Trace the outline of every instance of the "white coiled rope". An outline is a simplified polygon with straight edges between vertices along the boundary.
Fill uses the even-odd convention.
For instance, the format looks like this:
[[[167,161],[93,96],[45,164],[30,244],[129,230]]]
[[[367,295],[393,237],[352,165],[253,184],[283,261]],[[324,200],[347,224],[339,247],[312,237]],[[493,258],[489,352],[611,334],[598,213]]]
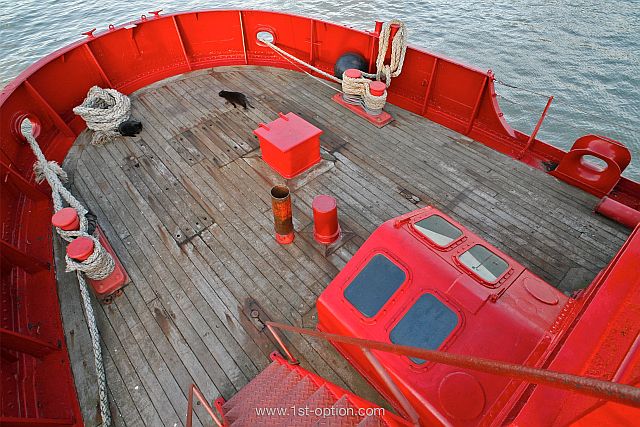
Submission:
[[[37,141],[33,135],[30,122],[26,119],[23,123],[23,134],[27,140],[36,158],[34,165],[35,179],[39,183],[46,179],[51,188],[54,211],[56,212],[63,208],[63,201],[65,201],[78,212],[80,223],[79,231],[67,231],[56,228],[60,236],[66,241],[70,241],[77,237],[82,236],[90,238],[94,241],[94,254],[87,259],[88,264],[80,266],[74,266],[73,270],[77,270],[77,276],[85,314],[92,342],[96,375],[97,373],[100,410],[103,426],[107,427],[111,425],[111,416],[109,406],[104,368],[102,358],[99,333],[88,289],[82,271],[89,277],[100,277],[107,269],[111,265],[108,275],[113,271],[114,262],[111,256],[94,237],[87,234],[88,221],[86,217],[87,209],[63,186],[62,181],[67,179],[67,175],[56,161],[47,161]],[[91,258],[95,255],[101,258],[98,262]],[[67,256],[67,271],[69,271],[69,260]]]
[[[131,106],[129,98],[121,93],[114,89],[103,89],[97,86],[93,86],[80,106],[73,108],[73,112],[84,119],[88,128],[94,131],[91,142],[92,144],[97,145],[103,144],[120,135],[117,130],[119,125],[123,122],[129,119]]]

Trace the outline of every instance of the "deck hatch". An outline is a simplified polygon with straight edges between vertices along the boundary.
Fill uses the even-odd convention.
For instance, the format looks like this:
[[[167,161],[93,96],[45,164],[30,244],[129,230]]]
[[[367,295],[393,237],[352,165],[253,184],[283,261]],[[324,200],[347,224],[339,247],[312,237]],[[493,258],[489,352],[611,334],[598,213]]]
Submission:
[[[427,294],[422,295],[395,326],[390,333],[390,339],[392,343],[402,345],[417,347],[429,350],[435,350],[443,343],[456,327],[458,323],[458,316],[448,307],[432,294]],[[410,358],[415,364],[421,364],[426,361],[418,358]]]
[[[445,247],[462,236],[463,232],[458,228],[445,219],[438,215],[432,215],[413,224],[416,230],[438,246]]]
[[[365,266],[351,282],[344,291],[345,298],[363,315],[370,318],[376,315],[379,311],[406,279],[406,273],[388,258],[381,254],[375,254]]]
[[[491,283],[496,282],[501,275],[508,269],[509,264],[500,257],[482,245],[475,245],[460,255],[458,259],[468,269],[482,279]]]

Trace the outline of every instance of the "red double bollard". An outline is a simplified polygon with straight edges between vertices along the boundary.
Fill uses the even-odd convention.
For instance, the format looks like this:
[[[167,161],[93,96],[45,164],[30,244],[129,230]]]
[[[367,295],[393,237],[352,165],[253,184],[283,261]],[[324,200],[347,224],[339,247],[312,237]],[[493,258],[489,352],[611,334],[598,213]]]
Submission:
[[[107,240],[104,236],[99,227],[97,227],[94,234],[105,250],[110,254],[113,259],[115,264],[114,269],[105,279],[97,280],[87,278],[87,282],[90,284],[96,295],[102,303],[108,304],[112,302],[113,298],[119,296],[122,292],[122,288],[129,282],[129,278],[124,268]],[[67,245],[66,253],[69,257],[80,262],[84,261],[92,255],[95,248],[94,241],[87,237],[79,236]],[[54,214],[52,218],[52,225],[66,231],[75,231],[79,229],[79,219],[77,211],[73,208],[63,208]]]

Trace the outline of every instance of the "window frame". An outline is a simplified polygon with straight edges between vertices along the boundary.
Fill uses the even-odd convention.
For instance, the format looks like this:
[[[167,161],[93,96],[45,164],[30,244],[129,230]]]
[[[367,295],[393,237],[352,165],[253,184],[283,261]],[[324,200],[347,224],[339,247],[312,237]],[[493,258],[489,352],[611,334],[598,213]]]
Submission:
[[[432,211],[424,215],[420,215],[413,218],[409,224],[409,228],[414,235],[420,240],[426,242],[429,246],[441,251],[449,251],[467,238],[466,229],[439,211]],[[457,229],[461,232],[460,236],[444,246],[439,245],[420,231],[418,229],[415,224],[433,216],[438,216]]]
[[[479,242],[474,242],[469,246],[464,248],[457,253],[454,257],[456,263],[468,273],[477,281],[486,286],[494,288],[498,287],[500,283],[513,269],[511,262],[499,251],[486,243],[486,242],[481,241]],[[490,281],[483,278],[461,261],[459,257],[476,246],[481,246],[483,247],[506,263],[507,267],[494,281]]]
[[[391,345],[402,345],[391,342],[391,333],[393,330],[414,306],[421,297],[427,294],[431,295],[455,314],[457,318],[456,325],[442,343],[434,351],[443,351],[449,348],[464,327],[465,323],[465,318],[464,314],[457,305],[456,305],[448,298],[436,289],[430,288],[413,296],[408,302],[406,308],[397,313],[387,325],[385,329],[386,339]],[[428,360],[419,364],[415,362],[408,356],[402,356],[403,359],[407,361],[410,367],[415,370],[424,371],[437,364]]]
[[[375,324],[380,316],[388,311],[388,307],[396,301],[405,291],[407,287],[412,281],[412,274],[405,264],[401,262],[399,258],[395,256],[389,251],[382,248],[374,248],[365,255],[358,266],[343,283],[340,294],[342,299],[363,323],[368,324]],[[354,280],[370,262],[376,255],[383,255],[405,274],[405,279],[391,295],[387,301],[383,304],[375,315],[368,317],[364,314],[346,298],[345,293],[348,287],[352,284]]]

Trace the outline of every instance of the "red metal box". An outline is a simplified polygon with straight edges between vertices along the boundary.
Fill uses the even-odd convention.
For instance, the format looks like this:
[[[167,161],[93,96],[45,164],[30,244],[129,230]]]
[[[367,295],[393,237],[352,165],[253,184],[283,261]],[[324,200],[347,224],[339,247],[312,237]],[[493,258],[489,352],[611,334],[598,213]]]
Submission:
[[[279,118],[267,124],[261,123],[254,133],[259,139],[263,160],[277,172],[285,178],[290,179],[301,173],[320,161],[320,135],[324,132],[295,114],[290,112],[286,114],[279,113]]]

